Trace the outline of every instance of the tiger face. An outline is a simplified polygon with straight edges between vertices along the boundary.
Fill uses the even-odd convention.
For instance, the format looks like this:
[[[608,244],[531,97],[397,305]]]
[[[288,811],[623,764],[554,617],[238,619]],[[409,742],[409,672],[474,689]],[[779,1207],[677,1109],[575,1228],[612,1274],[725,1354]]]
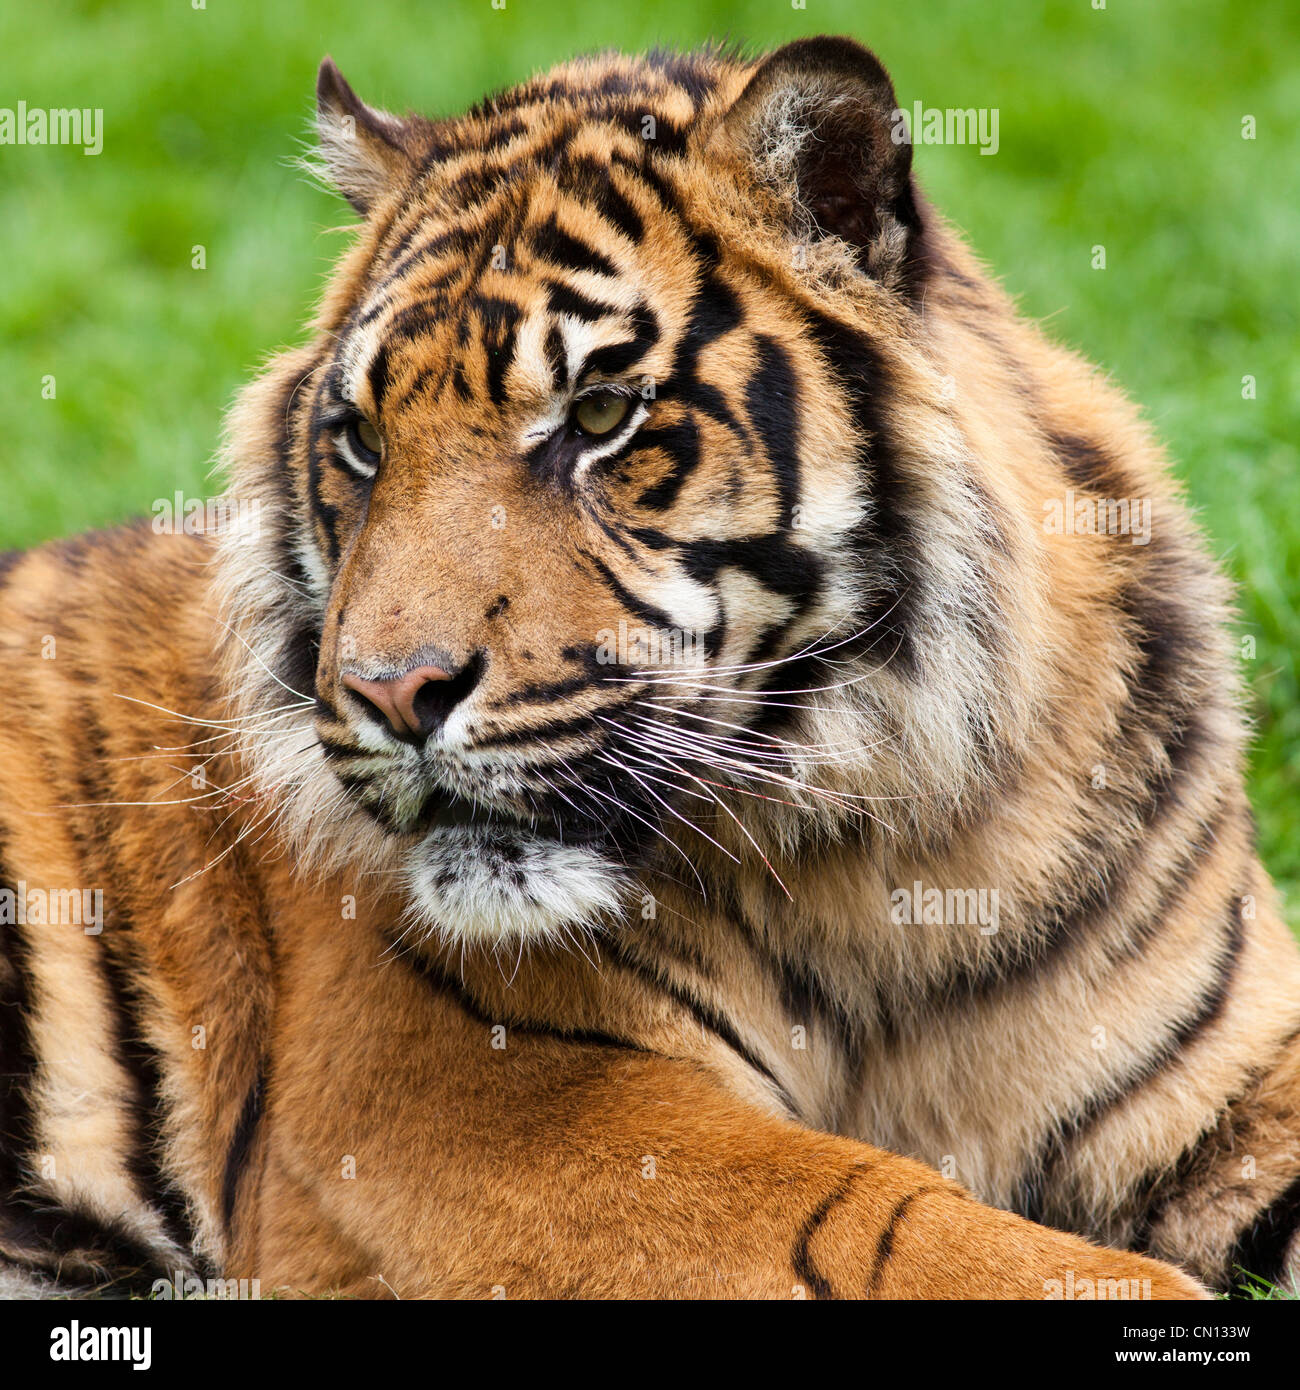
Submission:
[[[274,450],[262,469],[236,458],[235,482],[287,492],[263,567],[296,586],[262,600],[263,623],[248,623],[256,580],[244,564],[235,608],[263,669],[311,701],[317,744],[306,753],[271,722],[259,754],[280,789],[291,782],[310,830],[399,873],[424,926],[490,942],[557,935],[618,914],[635,875],[655,869],[688,878],[700,851],[763,858],[847,805],[826,783],[849,784],[873,741],[861,718],[869,668],[909,657],[900,614],[912,600],[888,500],[871,494],[886,431],[871,421],[871,394],[921,369],[869,345],[852,323],[877,321],[894,341],[920,301],[924,238],[906,144],[891,138],[895,95],[879,63],[855,43],[803,40],[754,65],[711,54],[570,64],[448,122],[397,118],[363,105],[327,59],[318,86],[320,141],[328,175],[366,220],[361,237],[325,302],[321,338],[259,399],[276,414]],[[916,388],[918,420],[939,394]]]

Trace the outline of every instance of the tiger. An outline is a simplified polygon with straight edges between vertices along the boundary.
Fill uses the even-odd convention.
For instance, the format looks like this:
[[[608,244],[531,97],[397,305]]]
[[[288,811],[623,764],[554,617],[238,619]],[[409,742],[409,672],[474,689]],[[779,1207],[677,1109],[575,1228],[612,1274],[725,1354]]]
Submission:
[[[220,518],[192,529],[147,518],[6,557],[2,588],[0,1281],[8,1294],[143,1291],[246,1280],[288,1296],[374,1298],[1204,1298],[1239,1278],[1294,1275],[1300,1222],[1300,960],[1256,851],[1243,771],[1248,725],[1231,645],[1232,597],[1151,430],[1117,387],[1030,322],[920,190],[890,76],[849,37],[807,37],[760,55],[724,47],[581,56],[450,117],[397,116],[362,102],[328,57],[317,75],[317,169],[359,219],[303,342],[273,358],[228,415]]]

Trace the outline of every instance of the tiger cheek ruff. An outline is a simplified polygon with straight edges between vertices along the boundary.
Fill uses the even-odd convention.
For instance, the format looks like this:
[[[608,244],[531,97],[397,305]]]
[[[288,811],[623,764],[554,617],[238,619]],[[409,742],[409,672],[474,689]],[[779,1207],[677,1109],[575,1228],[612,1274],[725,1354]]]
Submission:
[[[919,190],[888,74],[853,40],[819,37],[752,59],[728,50],[580,58],[451,118],[399,117],[365,105],[327,58],[318,75],[318,170],[360,219],[303,345],[276,357],[231,412],[218,534],[127,527],[5,558],[0,590],[11,707],[0,733],[0,1070],[10,1078],[0,1134],[0,1290],[183,1289],[188,1279],[361,1296],[1196,1298],[1243,1266],[1269,1279],[1294,1271],[1300,1206],[1300,963],[1253,847],[1227,592],[1149,431],[1123,395],[1026,321]],[[46,924],[63,884],[94,887],[94,931]],[[61,649],[34,700],[23,655],[53,631]]]

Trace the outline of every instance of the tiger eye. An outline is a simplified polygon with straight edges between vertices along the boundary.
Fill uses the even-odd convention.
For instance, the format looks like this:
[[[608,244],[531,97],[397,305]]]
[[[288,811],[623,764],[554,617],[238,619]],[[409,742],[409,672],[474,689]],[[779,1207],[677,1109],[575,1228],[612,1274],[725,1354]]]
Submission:
[[[606,435],[619,425],[627,415],[630,404],[627,398],[609,393],[598,393],[583,399],[577,403],[573,413],[574,421],[585,435]]]
[[[359,441],[365,449],[378,456],[382,451],[382,438],[379,432],[369,420],[362,418],[357,421],[356,432]]]

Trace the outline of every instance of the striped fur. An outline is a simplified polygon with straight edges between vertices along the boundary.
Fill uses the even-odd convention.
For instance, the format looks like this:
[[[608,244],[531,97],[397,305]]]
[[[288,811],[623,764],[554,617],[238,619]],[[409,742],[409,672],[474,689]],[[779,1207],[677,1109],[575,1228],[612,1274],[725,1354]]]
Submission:
[[[824,38],[752,61],[724,51],[580,59],[451,119],[397,118],[364,106],[327,61],[318,87],[322,169],[364,218],[304,345],[280,356],[233,411],[225,453],[240,525],[213,540],[124,529],[33,552],[8,568],[0,598],[11,714],[0,734],[5,881],[104,888],[104,930],[5,926],[0,1254],[35,1278],[144,1280],[181,1266],[298,1290],[415,1295],[1043,1297],[1077,1281],[1135,1280],[1156,1297],[1195,1295],[1197,1279],[1294,1272],[1300,1207],[1300,964],[1256,857],[1241,773],[1244,727],[1227,638],[1228,594],[1145,427],[1117,391],[1022,320],[916,189],[884,70],[851,41]],[[348,684],[440,667],[428,740],[398,739]],[[1050,531],[1045,506],[1068,495],[1148,505],[1150,539]],[[996,891],[995,922],[900,923],[915,884],[964,903]],[[607,436],[582,424],[584,399],[619,417]],[[611,635],[678,638],[648,656]]]

